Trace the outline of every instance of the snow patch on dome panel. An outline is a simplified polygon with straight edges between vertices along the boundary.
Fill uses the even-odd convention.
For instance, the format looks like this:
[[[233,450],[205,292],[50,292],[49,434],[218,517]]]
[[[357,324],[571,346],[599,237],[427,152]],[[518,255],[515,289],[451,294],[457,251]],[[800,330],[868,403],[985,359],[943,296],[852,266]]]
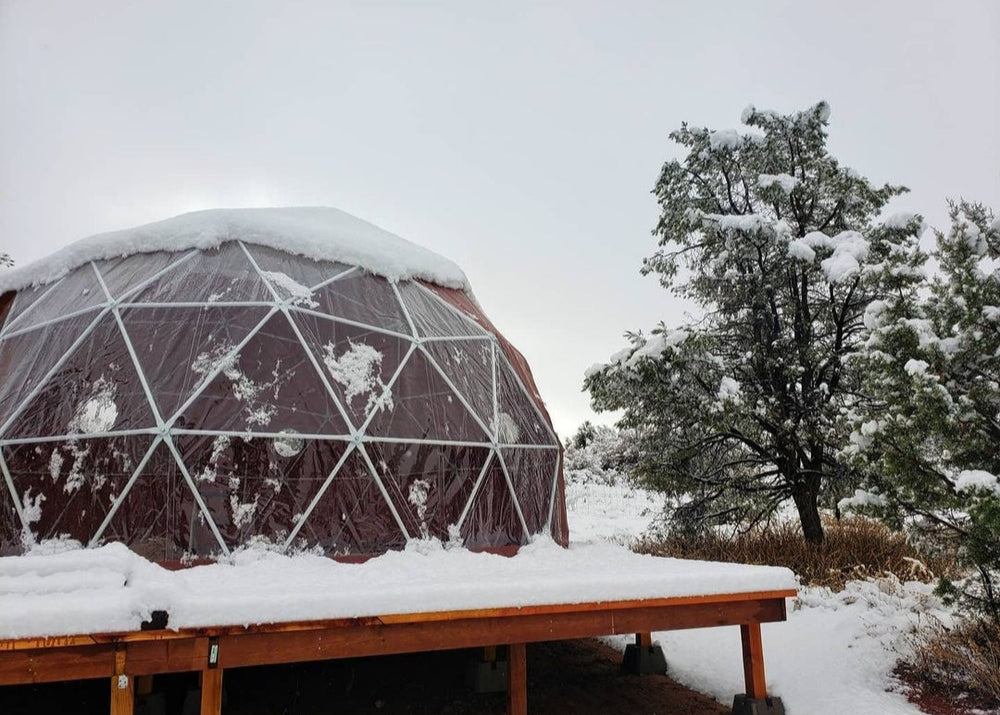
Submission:
[[[410,484],[408,492],[408,502],[415,507],[418,519],[420,523],[421,539],[430,539],[430,534],[426,520],[428,497],[432,488],[432,484],[426,479],[416,479]]]
[[[103,375],[93,385],[90,396],[78,405],[74,415],[69,425],[71,433],[90,434],[107,432],[112,429],[118,417],[118,408],[115,402],[116,389],[114,384],[109,382]]]
[[[310,288],[299,283],[285,273],[277,271],[263,271],[262,274],[284,300],[288,300],[293,305],[298,305],[315,309],[320,305],[312,297],[312,292]]]
[[[497,435],[497,440],[502,443],[516,444],[521,435],[521,431],[517,424],[516,420],[509,414],[501,411],[498,415],[499,419],[495,421],[491,420],[489,425],[492,432]]]
[[[270,373],[271,380],[256,381],[246,374],[239,366],[240,354],[233,351],[233,346],[223,342],[208,352],[200,353],[192,364],[192,370],[201,375],[203,379],[218,371],[230,381],[231,395],[244,406],[245,419],[249,425],[265,427],[269,425],[278,410],[276,403],[282,386],[294,377],[294,370],[283,370],[280,359],[276,360]]]
[[[356,266],[394,281],[418,278],[447,287],[469,291],[467,278],[458,266],[447,259],[371,224],[334,208],[320,207],[215,209],[189,213],[137,227],[93,236],[78,241],[47,257],[23,267],[0,273],[0,293],[53,282],[86,262],[160,251],[207,250],[216,248],[228,241],[240,240],[317,260],[334,261]]]
[[[366,413],[371,411],[380,395],[384,395],[380,408],[392,410],[393,404],[391,391],[381,379],[381,363],[384,355],[375,348],[363,343],[353,343],[338,356],[336,354],[336,345],[331,342],[324,346],[323,362],[332,378],[345,388],[345,398],[350,404],[356,396],[368,395],[368,401],[365,409]]]

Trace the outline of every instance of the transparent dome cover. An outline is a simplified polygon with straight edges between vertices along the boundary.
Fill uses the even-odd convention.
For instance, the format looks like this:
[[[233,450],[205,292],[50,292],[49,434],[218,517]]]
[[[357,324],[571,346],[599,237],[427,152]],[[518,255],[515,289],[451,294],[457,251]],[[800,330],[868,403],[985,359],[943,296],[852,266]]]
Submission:
[[[523,357],[500,335],[466,292],[417,278],[389,279],[347,264],[296,255],[234,237],[213,247],[149,252],[82,262],[51,283],[8,292],[0,299],[0,470],[0,554],[18,553],[43,540],[68,537],[88,546],[118,540],[149,559],[167,563],[214,557],[255,542],[283,550],[317,549],[334,556],[368,556],[404,546],[409,539],[433,537],[475,549],[511,550],[539,533],[567,542],[560,445]]]

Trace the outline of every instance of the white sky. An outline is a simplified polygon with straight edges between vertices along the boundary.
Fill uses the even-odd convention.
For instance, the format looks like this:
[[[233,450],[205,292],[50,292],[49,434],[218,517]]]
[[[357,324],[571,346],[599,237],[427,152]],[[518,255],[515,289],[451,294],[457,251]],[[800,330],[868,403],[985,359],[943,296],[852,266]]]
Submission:
[[[835,156],[875,180],[905,183],[913,192],[894,204],[893,210],[918,210],[937,226],[946,221],[945,198],[961,196],[1000,207],[1000,3],[995,0],[801,3],[533,2],[336,2],[0,0],[0,246],[23,265],[81,237],[202,208],[277,205],[331,205],[348,211],[453,259],[464,268],[485,311],[530,361],[558,430],[565,437],[592,415],[581,387],[583,370],[624,346],[622,331],[680,322],[683,311],[652,277],[639,277],[641,259],[652,252],[657,207],[650,193],[663,161],[675,155],[666,134],[684,121],[716,128],[734,127],[745,104],[791,112],[826,98],[832,106],[830,145]]]

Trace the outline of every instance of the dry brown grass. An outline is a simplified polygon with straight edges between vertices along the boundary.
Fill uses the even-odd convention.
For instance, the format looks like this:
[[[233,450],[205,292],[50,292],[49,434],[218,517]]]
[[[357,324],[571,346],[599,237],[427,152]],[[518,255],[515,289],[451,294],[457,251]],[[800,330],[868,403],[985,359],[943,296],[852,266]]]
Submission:
[[[825,542],[818,547],[805,543],[798,524],[788,523],[761,527],[733,537],[710,533],[693,538],[668,537],[664,539],[647,539],[637,545],[636,550],[645,553],[683,558],[781,566],[788,567],[802,579],[803,583],[841,589],[847,580],[894,574],[902,580],[917,580],[930,581],[941,575],[952,575],[955,567],[949,560],[929,558],[914,547],[902,533],[893,531],[878,521],[862,517],[852,517],[825,521]]]
[[[1000,708],[1000,625],[990,620],[971,620],[949,629],[938,623],[925,628],[915,637],[913,655],[907,662],[897,668],[897,675],[914,690],[918,701],[935,694],[942,700],[961,701],[980,710]]]

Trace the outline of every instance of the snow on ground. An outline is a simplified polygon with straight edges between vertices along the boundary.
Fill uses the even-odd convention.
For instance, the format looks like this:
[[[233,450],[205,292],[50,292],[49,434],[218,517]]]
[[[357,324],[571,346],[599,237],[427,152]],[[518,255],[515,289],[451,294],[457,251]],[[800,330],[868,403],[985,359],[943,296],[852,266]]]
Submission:
[[[588,541],[599,540],[629,546],[650,527],[663,510],[664,498],[662,494],[640,489],[630,490],[614,485],[566,480],[566,497],[569,519],[570,537],[572,541]]]
[[[787,622],[762,625],[766,672],[770,693],[781,697],[789,715],[844,715],[919,715],[920,710],[907,701],[890,675],[895,663],[908,647],[914,626],[935,618],[950,624],[951,614],[933,594],[933,586],[916,582],[901,583],[892,576],[876,581],[852,581],[838,594],[824,588],[801,588],[798,598],[790,602]],[[656,633],[653,638],[662,644],[672,678],[729,705],[734,695],[744,691],[739,628],[725,627]],[[656,504],[658,496],[616,485],[575,483],[571,472],[567,485],[568,515],[572,539],[579,541],[611,539],[623,544],[633,540],[649,525],[656,512],[647,516],[634,508],[637,504]],[[629,638],[623,636],[606,639],[621,650]]]

